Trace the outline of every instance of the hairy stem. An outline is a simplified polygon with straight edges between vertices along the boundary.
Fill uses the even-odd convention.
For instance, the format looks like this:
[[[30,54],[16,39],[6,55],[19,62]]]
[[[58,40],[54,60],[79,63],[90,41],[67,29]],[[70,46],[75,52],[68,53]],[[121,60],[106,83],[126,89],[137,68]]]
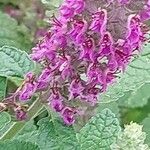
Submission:
[[[22,122],[17,122],[13,123],[10,127],[0,138],[0,140],[4,141],[4,140],[8,139],[12,139],[19,131],[21,131],[26,123],[26,121],[20,121]],[[28,120],[30,120],[34,118],[36,115],[37,117],[38,112],[44,107],[40,100],[41,99],[37,99],[30,107],[28,111]]]

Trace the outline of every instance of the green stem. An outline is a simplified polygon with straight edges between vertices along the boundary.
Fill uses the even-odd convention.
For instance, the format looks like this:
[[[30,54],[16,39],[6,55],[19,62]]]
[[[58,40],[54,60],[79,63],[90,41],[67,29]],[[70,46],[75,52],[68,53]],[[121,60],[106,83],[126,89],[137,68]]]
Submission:
[[[13,123],[7,131],[7,132],[4,133],[0,138],[0,140],[4,141],[4,140],[8,139],[12,139],[18,132],[22,130],[22,129],[26,123],[26,121],[20,121],[22,122],[17,122]],[[36,115],[37,117],[38,112],[44,107],[40,100],[38,98],[30,107],[28,111],[28,120],[30,120],[34,118]]]

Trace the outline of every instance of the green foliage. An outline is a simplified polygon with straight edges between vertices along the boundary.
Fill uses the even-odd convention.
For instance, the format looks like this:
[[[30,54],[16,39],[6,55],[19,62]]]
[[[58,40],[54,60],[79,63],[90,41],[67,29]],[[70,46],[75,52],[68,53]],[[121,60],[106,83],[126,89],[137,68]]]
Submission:
[[[29,38],[29,33],[26,27],[22,25],[18,25],[17,21],[6,14],[5,14],[1,12],[0,13],[0,47],[5,45],[12,46],[19,48],[26,51],[30,50],[32,44],[31,43],[30,36]]]
[[[0,150],[40,150],[38,146],[29,142],[26,142],[14,140],[15,141],[11,141],[1,142],[0,145]]]
[[[11,118],[9,114],[5,112],[1,112],[0,115],[0,130],[2,130],[9,122],[10,124]]]
[[[147,104],[148,100],[148,99],[150,96],[150,84],[148,83],[147,83],[143,85],[138,89],[134,91],[130,91],[125,93],[123,97],[119,99],[119,106],[121,106],[131,108],[142,107]]]
[[[125,94],[125,92],[132,91],[134,91],[138,89],[144,84],[150,82],[150,48],[150,44],[147,44],[143,49],[143,53],[138,57],[133,60],[133,62],[131,62],[124,74],[122,74],[120,75],[120,79],[116,80],[118,81],[112,85],[110,85],[108,89],[105,93],[101,94],[99,98],[102,103],[107,103],[111,101],[115,101],[117,100]]]
[[[149,146],[150,148],[150,113],[149,116],[144,119],[141,124],[143,125],[143,131],[146,132],[146,138],[147,136],[146,141],[146,142]]]
[[[75,133],[73,129],[73,128],[65,126],[60,123],[56,121],[52,121],[48,118],[44,118],[38,122],[39,129],[36,131],[32,131],[34,132],[24,134],[17,137],[18,140],[24,140],[29,141],[33,143],[35,143],[39,146],[41,150],[77,150],[78,148],[78,146]]]
[[[109,103],[100,103],[97,108],[96,111],[98,113],[100,113],[103,109],[107,108],[111,110],[116,116],[117,118],[121,117],[119,115],[119,107],[117,101],[113,101]]]
[[[29,141],[33,143],[35,143],[39,146],[41,150],[50,150],[48,149],[55,150],[86,150],[94,150],[92,149],[99,150],[103,150],[110,149],[110,145],[114,142],[120,130],[119,122],[115,116],[110,110],[106,109],[91,119],[89,123],[88,123],[76,134],[73,128],[72,127],[68,127],[60,122],[56,120],[50,120],[49,117],[40,120],[37,125],[39,126],[38,130],[35,130],[31,132],[27,132],[23,134],[20,134],[14,138],[20,141]]]
[[[37,126],[35,125],[34,124],[34,120],[29,120],[31,121],[26,122],[25,126],[23,128],[16,136],[16,137],[21,135],[30,133],[37,130]]]
[[[78,133],[79,142],[82,150],[110,150],[110,146],[116,139],[120,130],[119,123],[117,119],[113,113],[108,109],[104,109],[101,113],[98,114],[94,117],[81,129],[80,133]]]
[[[126,125],[124,131],[118,135],[117,141],[111,145],[111,149],[114,150],[149,150],[148,145],[144,143],[146,137],[146,133],[144,132],[142,132],[142,126],[135,123],[130,123],[130,125]]]
[[[0,64],[4,64],[2,65],[0,65],[0,75],[3,76],[17,76],[22,77],[28,72],[34,69],[34,63],[33,63],[25,52],[20,50],[19,49],[7,46],[4,46],[0,48],[0,55],[1,59],[0,60]]]
[[[7,83],[7,79],[5,77],[1,77],[0,75],[0,100],[4,98],[5,96]]]

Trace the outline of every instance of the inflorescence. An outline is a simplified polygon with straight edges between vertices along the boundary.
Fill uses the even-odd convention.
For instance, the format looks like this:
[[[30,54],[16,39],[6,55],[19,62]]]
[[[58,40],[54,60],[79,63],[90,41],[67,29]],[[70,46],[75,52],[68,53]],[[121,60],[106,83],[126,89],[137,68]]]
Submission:
[[[34,93],[41,91],[49,93],[49,97],[46,101],[52,109],[60,114],[66,124],[71,126],[75,121],[75,116],[80,113],[78,106],[72,106],[71,103],[79,101],[93,106],[98,102],[97,95],[107,90],[108,85],[115,81],[118,73],[125,70],[126,67],[135,53],[141,51],[142,44],[148,40],[146,37],[148,33],[148,28],[146,24],[150,17],[150,0],[141,0],[65,0],[59,9],[59,16],[53,16],[51,20],[51,28],[46,34],[42,41],[39,42],[32,50],[31,58],[42,65],[42,70],[41,75],[37,76],[32,73],[28,73],[26,76],[24,85],[20,89],[18,93],[19,95],[19,100],[26,101],[32,97]]]

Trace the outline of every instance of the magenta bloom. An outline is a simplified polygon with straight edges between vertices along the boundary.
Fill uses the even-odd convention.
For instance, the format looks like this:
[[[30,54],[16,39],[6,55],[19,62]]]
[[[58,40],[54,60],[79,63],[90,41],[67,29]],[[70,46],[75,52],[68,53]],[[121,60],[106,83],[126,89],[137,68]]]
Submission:
[[[102,36],[100,43],[100,48],[99,53],[101,57],[110,55],[114,52],[113,45],[113,40],[111,34],[109,32],[105,32]]]
[[[17,120],[22,121],[26,119],[27,119],[27,114],[24,110],[19,107],[18,106],[15,110],[14,109],[15,113]]]
[[[57,112],[61,112],[61,110],[62,110],[64,106],[63,105],[63,99],[60,94],[61,93],[56,93],[55,95],[53,92],[49,99],[49,100],[50,105],[53,109],[54,110]]]
[[[118,0],[119,3],[124,4],[129,4],[130,0]]]
[[[33,48],[33,52],[31,55],[32,59],[41,64],[43,70],[40,75],[35,77],[34,80],[31,76],[26,78],[28,79],[20,92],[19,98],[22,100],[30,99],[34,92],[45,91],[50,94],[48,101],[53,110],[59,113],[67,125],[72,125],[75,121],[75,113],[79,106],[72,104],[83,104],[95,106],[98,101],[97,97],[103,92],[106,91],[108,86],[116,80],[118,72],[124,72],[134,53],[140,52],[142,46],[147,39],[146,36],[148,32],[147,22],[150,18],[150,1],[138,0],[138,5],[134,5],[137,1],[133,0],[64,0],[63,4],[59,8],[58,17],[53,16],[51,24],[51,27],[42,40]]]
[[[20,92],[19,95],[19,99],[21,100],[25,100],[23,101],[28,100],[32,97],[36,90],[36,85],[31,83],[26,83],[23,88]]]
[[[42,72],[40,76],[38,77],[37,82],[37,88],[38,90],[42,89],[46,89],[44,88],[48,87],[50,80],[51,82],[52,73],[51,69],[45,68]]]
[[[95,31],[99,33],[104,34],[102,33],[106,31],[107,17],[107,11],[105,9],[101,9],[103,10],[100,10],[93,15],[92,18],[92,22],[89,28],[90,29],[93,31]]]
[[[94,48],[95,48],[94,44],[94,40],[92,38],[88,37],[86,37],[84,42],[82,44],[81,50],[79,51],[81,51],[80,55],[80,59],[86,60],[89,61],[94,61]]]
[[[76,98],[81,94],[84,89],[84,88],[80,80],[76,79],[74,79],[71,83],[69,89],[70,94],[69,99],[73,99]]]
[[[75,121],[75,120],[74,116],[75,112],[72,108],[66,107],[62,110],[61,114],[65,124],[68,125],[72,125]]]
[[[140,36],[141,38],[143,34],[142,31],[140,23],[140,17],[139,16],[131,15],[130,17],[129,15],[128,22],[128,29],[127,40],[128,40],[130,44],[135,44],[139,42],[140,40]]]
[[[87,29],[87,22],[84,20],[80,20],[76,19],[75,21],[74,19],[74,22],[72,26],[72,28],[69,34],[72,40],[75,40],[77,43],[81,40],[79,38],[84,34]]]

